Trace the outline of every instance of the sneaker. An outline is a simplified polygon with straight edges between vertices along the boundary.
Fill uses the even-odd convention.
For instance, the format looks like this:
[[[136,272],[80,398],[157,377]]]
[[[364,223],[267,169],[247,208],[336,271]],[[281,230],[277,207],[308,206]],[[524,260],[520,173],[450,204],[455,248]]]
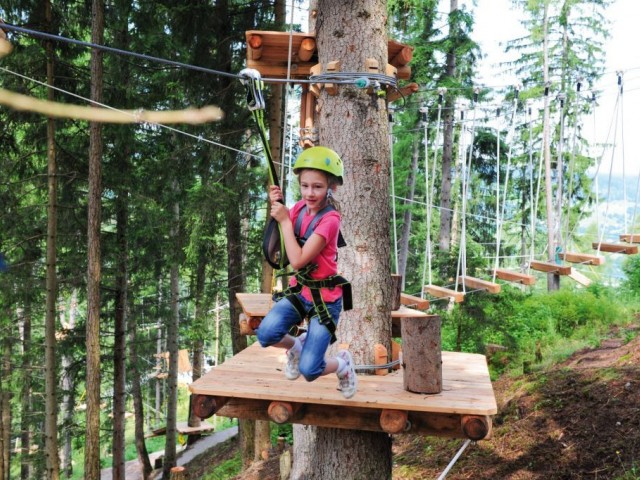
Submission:
[[[299,365],[300,354],[306,338],[306,332],[301,335],[298,338],[301,344],[301,348],[298,350],[289,350],[286,352],[287,358],[287,362],[285,368],[285,377],[290,380],[296,380],[300,376]]]
[[[340,358],[345,361],[346,367],[342,374],[337,374],[339,381],[338,388],[346,399],[350,398],[354,396],[357,390],[357,376],[355,372],[354,364],[352,356],[350,352],[346,350],[340,350],[337,355]]]

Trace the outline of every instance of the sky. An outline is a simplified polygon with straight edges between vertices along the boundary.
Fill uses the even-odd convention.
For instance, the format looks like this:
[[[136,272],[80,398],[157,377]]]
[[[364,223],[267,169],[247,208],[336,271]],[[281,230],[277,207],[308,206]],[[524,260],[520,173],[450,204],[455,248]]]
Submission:
[[[593,117],[583,120],[583,133],[595,147],[590,153],[602,158],[600,172],[624,173],[627,178],[637,177],[640,173],[640,160],[633,154],[640,150],[640,59],[637,49],[640,12],[640,0],[617,0],[605,13],[611,22],[610,37],[605,44],[606,59],[605,74],[597,87],[602,93],[597,100],[599,105]],[[504,52],[504,43],[523,34],[524,30],[520,24],[521,12],[512,8],[510,0],[478,0],[474,7],[471,0],[461,0],[460,5],[464,4],[475,12],[476,23],[473,36],[487,56],[482,62],[479,82],[489,85],[512,85],[517,80],[502,74],[499,63],[509,59]],[[622,108],[616,111],[617,85],[617,71],[623,71],[623,92]],[[603,150],[602,143],[613,143],[615,137],[615,148]],[[618,126],[617,132],[614,137],[616,118]]]

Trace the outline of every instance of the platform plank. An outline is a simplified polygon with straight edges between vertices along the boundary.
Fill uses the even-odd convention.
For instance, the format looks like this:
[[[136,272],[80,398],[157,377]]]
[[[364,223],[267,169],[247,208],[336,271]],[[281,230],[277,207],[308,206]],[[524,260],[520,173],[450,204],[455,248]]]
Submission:
[[[621,243],[622,244],[612,243],[603,243],[593,242],[592,247],[594,250],[612,253],[629,254],[627,255],[638,254],[638,245],[627,244]]]
[[[548,273],[552,273],[563,276],[570,275],[572,271],[572,267],[558,264],[550,262],[530,261],[530,267],[535,270]]]
[[[460,279],[465,286],[474,289],[481,290],[485,290],[490,293],[495,294],[500,293],[501,289],[500,284],[489,281],[483,279],[467,276],[460,276]]]
[[[336,375],[329,375],[308,383],[302,378],[295,381],[286,380],[283,371],[286,359],[284,350],[271,347],[264,349],[255,343],[249,347],[209,372],[188,387],[192,393],[201,395],[274,401],[381,409],[395,409],[408,411],[478,415],[492,415],[498,412],[485,358],[483,355],[443,351],[443,392],[432,395],[411,393],[404,390],[401,370],[385,376],[358,375],[359,385],[357,394],[352,399],[345,399],[337,389]]]
[[[604,264],[604,257],[596,255],[587,254],[579,253],[566,252],[562,252],[558,254],[562,260],[573,263],[577,263],[581,264],[598,266]]]
[[[525,285],[531,285],[535,284],[536,280],[535,276],[530,275],[499,268],[495,270],[496,278],[506,281],[518,283]]]
[[[401,301],[402,305],[420,310],[429,310],[430,304],[428,300],[417,296],[411,295],[405,293],[401,293]]]
[[[634,243],[640,243],[640,233],[635,233],[633,234],[621,234],[619,238],[621,242]]]
[[[434,285],[428,285],[424,287],[424,291],[435,297],[444,298],[453,298],[456,303],[460,303],[464,301],[464,293],[442,287]]]

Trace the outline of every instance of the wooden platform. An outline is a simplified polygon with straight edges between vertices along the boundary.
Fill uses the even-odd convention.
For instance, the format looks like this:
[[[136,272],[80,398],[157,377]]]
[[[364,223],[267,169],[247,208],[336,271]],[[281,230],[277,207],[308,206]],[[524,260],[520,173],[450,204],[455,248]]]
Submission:
[[[245,32],[245,36],[247,44],[247,67],[258,70],[263,77],[280,78],[286,78],[288,69],[290,32],[249,30]],[[308,33],[292,32],[291,37],[291,62],[290,75],[291,79],[308,78],[311,72],[311,68],[318,63],[318,59],[314,32]],[[413,48],[393,40],[388,40],[388,63],[397,68],[397,76],[401,79],[408,79],[411,74],[411,68],[406,64],[411,60]],[[380,69],[384,72],[384,68]]]
[[[249,334],[254,334],[253,332],[272,307],[273,302],[270,294],[260,293],[237,293],[236,296],[246,318],[246,321],[250,328],[245,332]],[[427,313],[401,305],[399,309],[391,312],[392,322],[392,335],[395,337],[400,337],[400,324],[402,318],[408,318],[429,317]]]
[[[387,412],[407,413],[408,422],[401,431],[405,432],[462,438],[472,438],[462,425],[468,422],[488,422],[488,429],[482,438],[489,434],[491,422],[489,416],[497,413],[497,406],[484,355],[463,353],[443,352],[443,392],[432,395],[411,393],[404,390],[402,370],[384,376],[370,375],[358,375],[358,392],[350,399],[345,399],[337,389],[336,375],[329,375],[307,383],[302,377],[295,381],[289,381],[284,377],[285,351],[274,347],[264,348],[254,344],[209,372],[188,387],[194,395],[194,411],[199,415],[216,413],[223,416],[267,420],[274,419],[268,415],[274,405],[290,405],[292,414],[289,422],[335,428],[386,431],[381,425],[381,416]]]
[[[531,285],[535,284],[536,280],[535,276],[530,275],[499,268],[495,270],[496,278],[507,281],[516,283],[520,283],[524,285]]]
[[[210,433],[214,431],[214,426],[208,423],[202,422],[201,426],[197,427],[189,427],[187,422],[177,422],[176,427],[177,433],[184,435],[201,435],[206,433]],[[150,438],[167,434],[166,433],[166,426],[164,426],[159,428],[153,429],[151,433],[145,436],[145,438]]]

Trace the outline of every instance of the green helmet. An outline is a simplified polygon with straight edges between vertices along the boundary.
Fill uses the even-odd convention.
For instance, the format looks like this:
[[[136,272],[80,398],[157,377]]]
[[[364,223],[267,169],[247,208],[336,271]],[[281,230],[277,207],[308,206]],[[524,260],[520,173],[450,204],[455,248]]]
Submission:
[[[328,147],[316,146],[305,150],[298,156],[293,167],[294,174],[298,174],[301,169],[317,169],[328,173],[338,178],[339,184],[343,185],[343,163],[339,155]]]

